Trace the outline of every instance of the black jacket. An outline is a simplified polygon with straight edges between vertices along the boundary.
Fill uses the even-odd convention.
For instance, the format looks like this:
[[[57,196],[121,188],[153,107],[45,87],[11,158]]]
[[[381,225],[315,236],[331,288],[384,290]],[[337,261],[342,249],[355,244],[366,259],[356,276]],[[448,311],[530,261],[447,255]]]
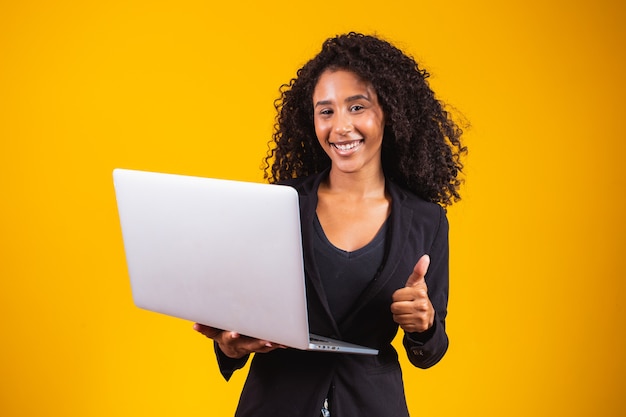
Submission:
[[[424,254],[430,254],[431,262],[425,278],[430,298],[436,312],[434,326],[423,334],[404,334],[404,346],[412,364],[420,368],[427,368],[438,362],[444,355],[449,344],[445,330],[448,293],[448,223],[443,209],[438,205],[423,200],[392,183],[387,183],[387,192],[391,195],[392,205],[384,267],[359,298],[345,319],[338,324],[332,317],[315,263],[312,244],[314,217],[317,204],[317,189],[328,172],[305,178],[285,182],[299,192],[307,290],[310,331],[317,334],[375,348],[381,352],[376,356],[313,352],[289,349],[254,355],[235,416],[308,417],[319,417],[324,398],[331,392],[331,416],[345,417],[356,416],[408,416],[401,371],[397,354],[391,344],[399,327],[393,320],[390,308],[393,292],[404,286],[418,259]],[[245,365],[248,357],[237,360],[228,358],[215,346],[220,369],[225,378],[229,379],[233,372]]]

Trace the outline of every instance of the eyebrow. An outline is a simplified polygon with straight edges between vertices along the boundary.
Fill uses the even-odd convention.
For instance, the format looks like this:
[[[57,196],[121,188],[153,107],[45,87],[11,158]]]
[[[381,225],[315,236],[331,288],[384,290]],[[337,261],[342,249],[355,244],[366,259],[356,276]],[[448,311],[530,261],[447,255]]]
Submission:
[[[369,96],[362,94],[356,94],[358,95],[351,96],[347,98],[346,98],[345,102],[351,102],[363,99],[369,102],[371,102],[371,100]],[[322,101],[318,101],[315,105],[315,107],[333,104],[331,100],[320,100]]]

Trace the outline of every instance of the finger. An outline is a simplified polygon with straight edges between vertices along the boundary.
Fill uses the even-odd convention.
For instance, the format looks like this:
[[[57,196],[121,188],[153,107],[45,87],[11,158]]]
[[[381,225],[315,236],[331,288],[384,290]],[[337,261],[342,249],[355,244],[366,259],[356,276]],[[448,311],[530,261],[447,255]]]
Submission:
[[[392,303],[390,307],[392,314],[400,315],[401,314],[409,314],[424,313],[429,311],[430,302],[427,299],[423,298],[419,300],[400,301]]]
[[[207,337],[212,339],[219,335],[222,331],[223,330],[218,329],[208,326],[197,323],[196,322],[193,326],[194,330],[195,330]]]
[[[427,272],[430,263],[430,259],[429,255],[425,254],[420,258],[416,264],[412,273],[409,277],[406,283],[405,287],[412,287],[424,282],[424,278]]]
[[[404,287],[395,291],[392,295],[392,302],[395,303],[397,302],[412,301],[419,297],[420,293],[418,292],[418,288],[412,287]]]
[[[264,348],[268,348],[271,350],[278,349],[276,348],[284,349],[287,347],[286,346],[273,342],[267,341],[269,340],[258,340],[257,343]]]
[[[251,338],[244,342],[243,347],[246,349],[247,353],[257,352],[258,353],[266,353],[278,348],[278,345],[271,342],[264,340],[260,340]]]
[[[411,315],[407,314],[400,314],[393,316],[394,321],[405,330],[410,328],[419,327],[422,320],[416,318]]]
[[[250,347],[252,351],[259,352],[268,352],[277,349],[286,349],[286,346],[266,340],[250,339],[251,342]]]
[[[405,330],[412,329],[422,329],[421,331],[428,329],[432,325],[432,321],[426,311],[417,314],[413,313],[409,314],[393,314],[393,320]]]
[[[286,346],[274,343],[269,343],[265,345],[266,351],[267,352],[269,352],[278,349],[288,349],[288,347]]]
[[[236,332],[231,331],[229,332],[228,333],[228,338],[231,340],[238,339],[240,338],[240,334]]]

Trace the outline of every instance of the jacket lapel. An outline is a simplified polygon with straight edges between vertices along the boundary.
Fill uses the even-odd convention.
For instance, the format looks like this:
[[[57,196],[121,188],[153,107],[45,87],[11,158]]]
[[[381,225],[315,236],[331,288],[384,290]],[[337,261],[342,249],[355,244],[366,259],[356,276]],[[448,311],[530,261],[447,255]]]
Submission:
[[[318,200],[317,195],[317,191],[321,182],[327,176],[327,170],[314,177],[314,181],[306,183],[300,191],[301,221],[302,233],[303,244],[305,269],[307,277],[307,289],[308,297],[316,297],[323,308],[328,320],[327,322],[332,324],[333,332],[335,337],[339,337],[339,328],[331,313],[326,294],[316,265],[315,258],[313,241],[314,235],[314,218]]]

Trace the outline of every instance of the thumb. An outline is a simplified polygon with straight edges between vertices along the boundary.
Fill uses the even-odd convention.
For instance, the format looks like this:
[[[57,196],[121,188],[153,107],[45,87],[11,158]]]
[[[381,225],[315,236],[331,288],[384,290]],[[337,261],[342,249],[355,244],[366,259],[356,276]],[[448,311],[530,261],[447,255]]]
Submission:
[[[429,255],[425,254],[420,258],[416,264],[412,273],[409,277],[406,283],[405,287],[411,287],[419,284],[424,282],[424,278],[426,274],[430,263],[430,259]]]

